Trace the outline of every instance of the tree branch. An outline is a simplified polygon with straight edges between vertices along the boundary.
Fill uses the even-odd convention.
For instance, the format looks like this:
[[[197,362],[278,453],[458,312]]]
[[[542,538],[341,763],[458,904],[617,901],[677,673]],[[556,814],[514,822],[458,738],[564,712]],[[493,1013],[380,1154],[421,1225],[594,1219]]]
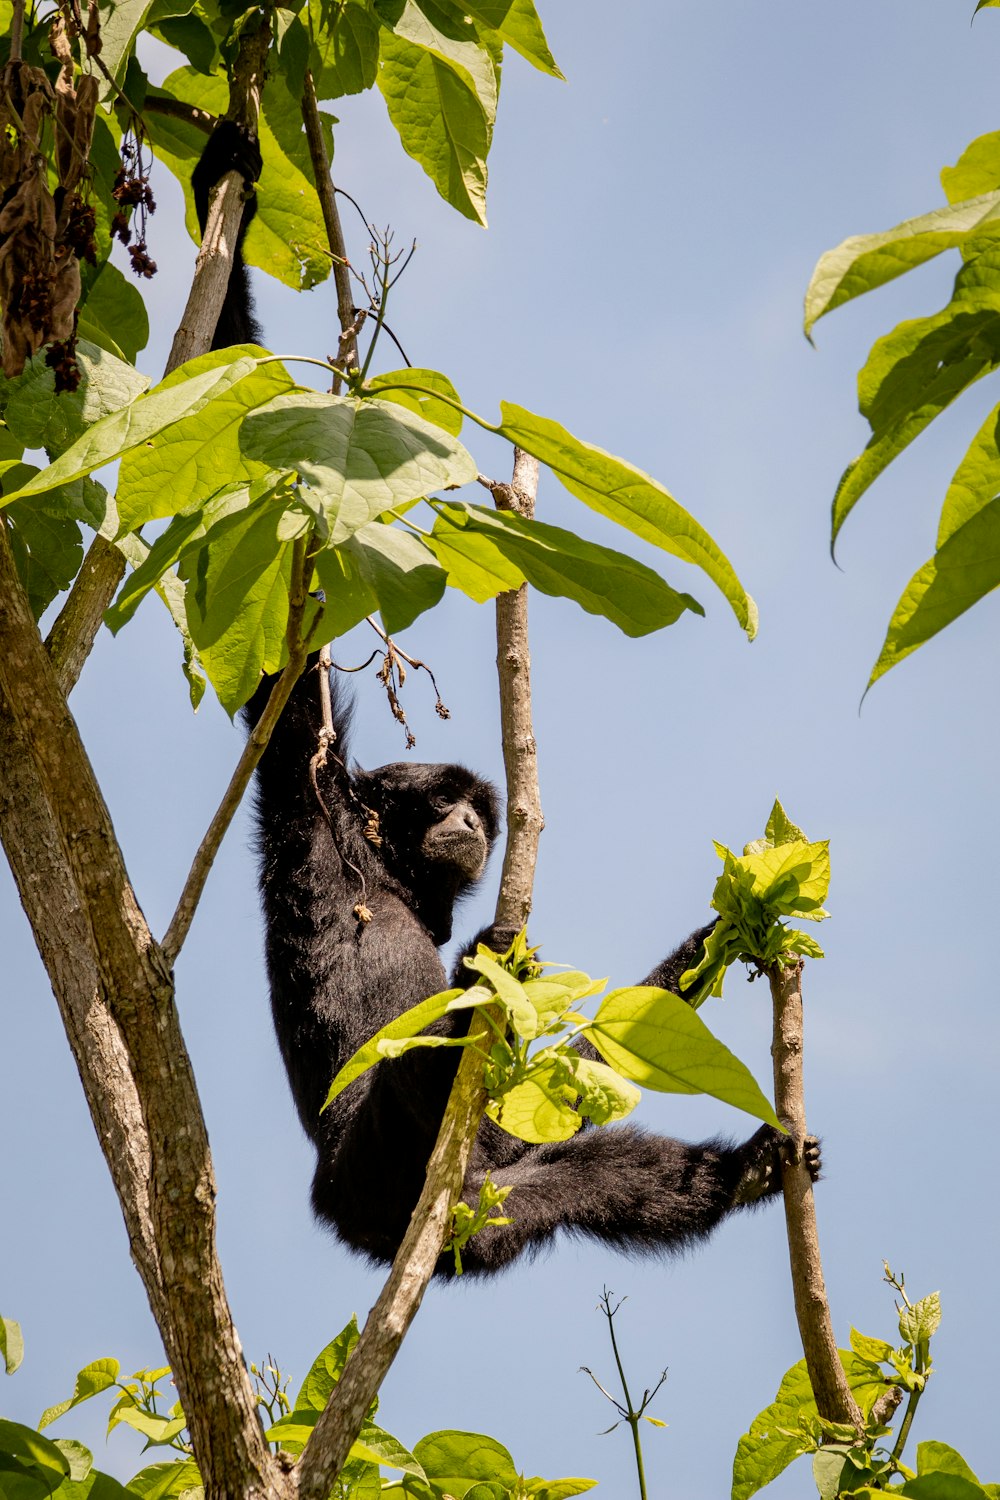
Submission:
[[[772,1052],[776,1114],[790,1126],[796,1159],[782,1161],[783,1191],[795,1309],[809,1376],[820,1415],[829,1421],[853,1425],[861,1432],[865,1423],[851,1391],[837,1349],[822,1271],[812,1181],[801,1155],[806,1129],[802,1060],[803,1045],[802,961],[789,966],[775,965],[767,969],[774,1009]]]
[[[327,1500],[334,1479],[342,1468],[371,1403],[395,1357],[419,1307],[450,1231],[453,1207],[461,1194],[471,1149],[486,1105],[481,1052],[473,1045],[464,1048],[426,1176],[424,1187],[389,1275],[341,1377],[315,1427],[297,1466],[299,1500]],[[531,713],[527,645],[527,607],[523,589],[497,599],[498,668],[501,682],[501,723],[509,799],[526,815],[509,817],[503,875],[496,910],[497,925],[521,927],[531,907],[531,885],[542,824]],[[516,449],[511,503],[532,514],[537,483],[537,463]],[[476,1010],[469,1031],[470,1038],[492,1036],[488,1020]]]
[[[304,83],[302,110],[315,183],[321,206],[333,263],[333,273],[337,295],[338,313],[341,330],[336,361],[339,369],[349,371],[358,367],[357,328],[346,246],[323,136],[313,75],[307,68]],[[340,376],[334,375],[332,386],[333,395],[338,393],[342,383]]]
[[[297,543],[293,563],[287,631],[289,654],[288,663],[272,689],[264,712],[249,736],[222,800],[199,847],[162,945],[166,961],[173,967],[188,932],[218,850],[267,745],[280,714],[305,666],[309,640],[303,631],[315,540],[311,535]],[[312,621],[309,636],[314,636],[324,612],[320,608]]]
[[[209,1497],[271,1497],[281,1493],[281,1479],[263,1436],[223,1285],[215,1247],[215,1184],[204,1121],[173,998],[173,980],[136,901],[107,810],[16,572],[5,525],[0,524],[0,684],[4,741],[16,748],[18,760],[0,759],[0,831],[54,989],[70,1019],[71,1042],[85,1055],[81,1073],[130,1234],[130,1240],[189,1422],[194,1451]],[[67,931],[53,917],[68,908]]]

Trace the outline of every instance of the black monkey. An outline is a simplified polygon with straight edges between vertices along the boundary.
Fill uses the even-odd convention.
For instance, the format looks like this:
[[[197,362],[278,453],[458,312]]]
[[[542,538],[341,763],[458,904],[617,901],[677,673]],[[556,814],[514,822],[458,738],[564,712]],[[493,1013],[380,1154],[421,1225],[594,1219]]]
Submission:
[[[315,660],[290,697],[258,770],[256,799],[268,967],[275,1027],[300,1118],[318,1153],[312,1204],[345,1243],[379,1261],[389,1261],[399,1246],[420,1191],[456,1064],[453,1049],[419,1050],[377,1065],[320,1113],[334,1073],[373,1033],[400,1012],[447,985],[437,948],[450,939],[455,906],[479,879],[498,830],[497,798],[492,786],[461,766],[397,763],[369,772],[347,768],[349,713],[336,679],[331,687],[337,742],[315,788],[309,771],[321,722],[318,671]],[[483,1230],[462,1252],[468,1272],[491,1273],[547,1241],[560,1226],[629,1250],[679,1249],[707,1235],[729,1212],[779,1191],[781,1135],[766,1126],[740,1147],[716,1140],[693,1146],[630,1126],[584,1130],[566,1142],[536,1146],[511,1138],[486,1119],[474,1145],[464,1196],[473,1203],[487,1170],[496,1184],[513,1186],[504,1208],[511,1225]],[[659,965],[645,982],[674,989],[700,947],[705,928]],[[243,713],[251,726],[262,713],[272,683],[265,681]],[[514,935],[488,927],[477,939],[502,951]],[[818,1173],[819,1148],[810,1140],[806,1161]],[[471,982],[460,961],[452,984]],[[373,915],[363,923],[355,910],[362,900]],[[468,1020],[450,1017],[453,1034]]]
[[[311,775],[321,721],[318,666],[314,660],[290,697],[258,770],[256,798],[267,955],[275,1027],[300,1119],[317,1150],[312,1205],[347,1244],[379,1262],[394,1257],[420,1192],[457,1061],[453,1049],[421,1050],[378,1064],[321,1113],[328,1087],[339,1067],[387,1021],[447,984],[438,949],[450,939],[455,906],[480,878],[499,827],[496,793],[488,783],[459,765],[392,764],[370,772],[348,768],[349,708],[336,681],[331,686],[337,741],[325,768]],[[487,1170],[497,1185],[513,1187],[504,1207],[514,1222],[480,1232],[462,1252],[467,1272],[490,1273],[549,1240],[560,1226],[630,1250],[677,1250],[706,1236],[731,1211],[777,1193],[784,1138],[767,1126],[738,1148],[718,1140],[693,1146],[630,1126],[583,1131],[566,1142],[535,1147],[507,1135],[486,1119],[474,1145],[464,1196],[473,1203]],[[259,171],[259,156],[245,133],[225,122],[214,132],[194,174],[195,196],[203,229],[210,187],[232,167],[243,172],[249,187]],[[226,302],[212,347],[258,339],[240,245],[255,206],[251,198],[245,213]],[[679,977],[694,961],[707,928],[694,934],[644,981],[677,991]],[[243,713],[251,727],[262,714],[272,682],[264,681]],[[488,927],[477,939],[502,952],[514,934]],[[813,1176],[819,1169],[818,1146],[810,1139],[805,1156]],[[456,1016],[438,1024],[440,1029],[468,1024]],[[471,981],[459,962],[453,984]],[[362,901],[372,914],[366,923],[357,914]],[[451,1257],[442,1257],[441,1274],[450,1273]]]

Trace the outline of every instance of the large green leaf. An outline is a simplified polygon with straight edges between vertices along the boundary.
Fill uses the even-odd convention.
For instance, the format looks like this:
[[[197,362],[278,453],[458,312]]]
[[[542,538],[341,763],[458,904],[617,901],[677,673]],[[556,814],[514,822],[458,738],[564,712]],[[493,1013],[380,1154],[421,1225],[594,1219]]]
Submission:
[[[422,368],[408,367],[402,370],[383,373],[366,381],[364,389],[378,395],[384,391],[382,399],[396,402],[416,412],[435,425],[456,436],[460,433],[463,423],[462,412],[457,409],[458,393],[450,380],[439,372]],[[414,389],[401,385],[401,381],[413,381]],[[438,399],[439,395],[448,399]]]
[[[379,43],[379,25],[364,0],[349,0],[334,11],[325,25],[323,20],[331,8],[322,0],[309,0],[308,10],[315,41],[311,60],[318,98],[332,99],[365,91],[374,84],[378,69]]]
[[[43,1429],[72,1408],[115,1385],[119,1374],[119,1362],[112,1358],[105,1358],[90,1363],[77,1373],[72,1395],[65,1400],[47,1409],[39,1419],[38,1428]]]
[[[979,510],[947,540],[911,579],[895,607],[880,654],[872,670],[869,686],[1000,584],[1000,499],[999,495]]]
[[[44,494],[58,486],[80,478],[154,437],[166,427],[195,412],[226,392],[255,368],[257,361],[247,357],[232,358],[231,351],[223,350],[206,355],[182,368],[184,375],[177,383],[158,385],[147,394],[96,422],[49,466],[16,491],[0,499],[1,506],[31,494]],[[198,372],[192,375],[187,373],[193,366]]]
[[[437,604],[445,590],[446,576],[433,554],[417,536],[398,528],[374,523],[360,529],[341,546],[357,565],[358,574],[375,596],[386,630],[392,635],[408,627],[422,613]]]
[[[491,121],[469,79],[434,52],[418,46],[391,31],[383,31],[380,47],[381,62],[377,82],[404,150],[423,167],[441,196],[464,216],[486,226],[487,157],[491,139]]]
[[[772,1107],[746,1067],[718,1040],[685,1001],[668,991],[642,986],[615,990],[605,998],[585,1034],[614,1068],[643,1086],[669,1093],[707,1093],[774,1126],[779,1124]]]
[[[465,7],[473,18],[495,31],[499,37],[539,70],[559,79],[564,78],[549,49],[538,13],[532,0],[476,0]]]
[[[459,1431],[445,1430],[428,1434],[415,1445],[414,1454],[422,1466],[435,1496],[449,1495],[461,1500],[479,1481],[492,1481],[512,1489],[517,1483],[517,1473],[510,1453],[496,1440],[484,1435]]]
[[[825,253],[815,267],[805,298],[805,330],[808,334],[819,318],[839,306],[899,276],[948,249],[958,248],[987,231],[1000,234],[1000,191],[993,190],[964,201],[943,206],[877,234],[850,237],[838,247]]]
[[[650,568],[620,552],[594,544],[568,531],[516,515],[460,502],[449,502],[436,507],[438,518],[429,543],[457,587],[481,600],[489,579],[497,581],[486,597],[514,585],[499,559],[505,558],[525,580],[545,594],[570,598],[591,614],[604,615],[629,636],[640,636],[674,623],[687,610],[703,615],[702,606],[689,595],[676,592]]]
[[[137,288],[110,261],[106,261],[92,274],[84,264],[84,299],[79,313],[78,330],[79,337],[87,340],[122,360],[134,362],[139,351],[145,347],[149,336],[149,322],[144,302]]]
[[[175,1461],[162,1462],[145,1467],[128,1482],[127,1493],[139,1495],[142,1500],[173,1500],[189,1491],[196,1493],[201,1492],[201,1477],[194,1459],[182,1459]]]
[[[467,991],[452,989],[429,997],[382,1027],[342,1067],[332,1082],[323,1106],[325,1110],[348,1086],[383,1059],[379,1044],[384,1040],[398,1040],[417,1036],[447,1012],[452,1001],[467,996]]]
[[[285,663],[288,593],[291,574],[291,544],[281,537],[281,511],[266,504],[256,505],[227,518],[212,530],[212,545],[197,553],[195,576],[187,581],[186,610],[190,632],[206,674],[230,715],[245,702],[257,686],[261,673],[275,673]]]
[[[5,384],[5,419],[10,432],[27,448],[44,448],[51,455],[61,453],[83,436],[95,422],[126,407],[150,387],[149,379],[129,365],[97,345],[81,339],[77,348],[77,358],[82,380],[76,392],[56,394],[53,373],[42,353],[28,362],[22,375]]]
[[[0,1418],[0,1455],[9,1455],[30,1471],[37,1471],[40,1477],[54,1490],[69,1474],[69,1463],[65,1456],[55,1444],[35,1430],[21,1424]]]
[[[961,267],[950,303],[935,316],[905,322],[875,344],[859,379],[859,407],[872,428],[872,436],[863,453],[848,466],[839,484],[833,506],[832,536],[834,541],[854,505],[887,465],[970,385],[1000,364],[1000,246],[991,246]]]
[[[479,40],[470,12],[463,6],[450,6],[446,0],[441,5],[434,0],[375,0],[375,10],[387,31],[396,37],[424,50],[457,75],[473,92],[481,105],[491,130],[495,119],[498,93],[497,73],[489,53]]]
[[[244,419],[240,441],[244,454],[278,470],[295,469],[310,488],[302,498],[326,527],[330,544],[334,546],[382,513],[435,489],[457,486],[475,479],[477,467],[471,455],[455,438],[396,403],[303,391],[281,396]]]
[[[195,410],[146,441],[123,459],[119,476],[117,500],[121,531],[134,530],[151,520],[184,512],[203,502],[217,490],[221,479],[232,482],[259,477],[267,466],[247,461],[240,447],[239,428],[247,414],[268,405],[275,397],[294,388],[294,383],[281,364],[274,362],[256,367],[210,403]],[[162,385],[169,388],[171,376]]]
[[[586,504],[652,544],[701,568],[723,593],[748,636],[752,639],[757,629],[757,607],[744,590],[729,561],[702,526],[658,482],[629,463],[578,439],[557,423],[506,402],[501,404],[501,434],[551,468],[567,489]]]
[[[957,204],[1000,189],[1000,131],[993,131],[976,138],[967,146],[954,166],[943,168],[940,174],[941,182],[950,204]]]
[[[805,1360],[790,1368],[783,1377],[774,1402],[755,1417],[748,1432],[739,1441],[733,1465],[732,1500],[746,1500],[775,1479],[799,1455],[819,1448],[823,1435]],[[880,1395],[889,1387],[875,1375],[871,1365],[859,1359],[850,1351],[840,1350],[839,1355],[850,1388],[863,1414],[867,1415]]]

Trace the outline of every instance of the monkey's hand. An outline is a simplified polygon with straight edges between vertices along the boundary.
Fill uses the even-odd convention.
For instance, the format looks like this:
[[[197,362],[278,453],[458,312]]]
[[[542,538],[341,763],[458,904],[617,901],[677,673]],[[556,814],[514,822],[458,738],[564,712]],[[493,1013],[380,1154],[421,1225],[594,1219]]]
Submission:
[[[781,1162],[794,1160],[794,1143],[790,1135],[784,1135],[771,1127],[764,1125],[744,1147],[744,1165],[733,1199],[733,1207],[745,1206],[757,1202],[779,1193],[782,1185]],[[810,1135],[803,1140],[802,1159],[813,1182],[817,1181],[821,1173],[821,1147],[817,1137]]]
[[[209,196],[212,188],[230,171],[238,171],[243,177],[246,194],[250,194],[262,170],[262,158],[258,143],[246,128],[230,120],[221,120],[212,133],[192,174],[192,184],[199,221],[203,233],[207,217]]]

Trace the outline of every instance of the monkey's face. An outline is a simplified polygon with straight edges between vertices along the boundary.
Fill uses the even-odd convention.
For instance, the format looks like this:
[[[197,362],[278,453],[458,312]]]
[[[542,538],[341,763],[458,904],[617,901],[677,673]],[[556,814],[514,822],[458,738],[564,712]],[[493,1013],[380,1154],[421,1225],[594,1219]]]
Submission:
[[[493,787],[461,766],[397,763],[357,777],[357,788],[364,802],[377,813],[381,840],[380,852],[389,870],[413,888],[429,877],[443,878],[457,889],[479,880],[498,830],[497,798]]]
[[[433,799],[432,805],[439,816],[426,830],[421,845],[421,855],[432,863],[452,866],[465,880],[474,881],[479,879],[484,870],[490,847],[480,814],[469,800],[461,799],[449,804],[444,797]]]

